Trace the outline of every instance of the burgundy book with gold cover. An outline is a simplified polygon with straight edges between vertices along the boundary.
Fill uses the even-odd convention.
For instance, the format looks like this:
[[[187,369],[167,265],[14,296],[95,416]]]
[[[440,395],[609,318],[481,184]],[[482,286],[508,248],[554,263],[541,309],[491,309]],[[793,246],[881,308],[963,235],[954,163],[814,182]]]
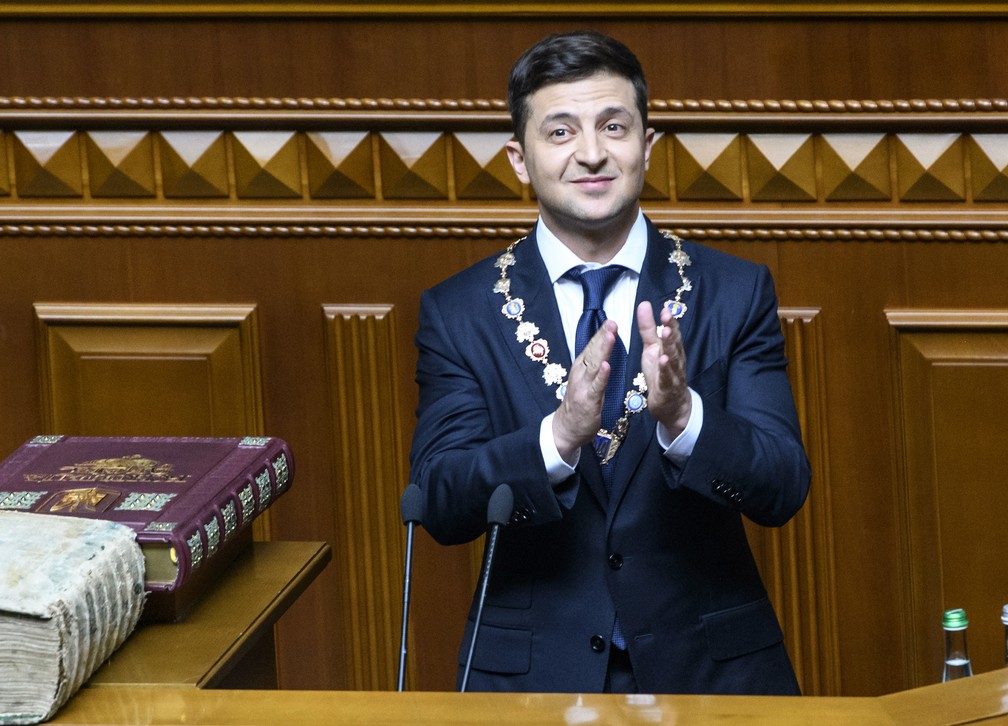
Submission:
[[[178,620],[251,539],[251,522],[292,485],[294,459],[285,441],[274,437],[216,438],[178,437],[83,437],[55,435],[33,437],[0,463],[0,509],[109,520],[132,527],[144,555],[147,597],[143,620]]]

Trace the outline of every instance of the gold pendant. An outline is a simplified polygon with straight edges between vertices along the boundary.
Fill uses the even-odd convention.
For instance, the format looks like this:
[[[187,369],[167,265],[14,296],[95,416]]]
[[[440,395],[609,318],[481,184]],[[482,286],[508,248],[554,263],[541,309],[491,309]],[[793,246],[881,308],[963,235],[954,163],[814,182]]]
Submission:
[[[619,419],[611,433],[601,428],[597,433],[595,439],[595,447],[596,455],[600,458],[600,462],[603,466],[613,459],[621,445],[628,428],[628,418],[625,416]]]

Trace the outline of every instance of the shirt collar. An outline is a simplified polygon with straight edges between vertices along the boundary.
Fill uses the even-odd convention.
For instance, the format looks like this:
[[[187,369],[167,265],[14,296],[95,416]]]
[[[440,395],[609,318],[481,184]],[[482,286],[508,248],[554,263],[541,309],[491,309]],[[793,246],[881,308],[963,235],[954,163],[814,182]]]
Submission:
[[[569,270],[574,267],[597,267],[601,265],[586,262],[578,257],[549,229],[541,218],[537,221],[536,234],[536,243],[552,282],[556,283]],[[647,243],[647,229],[643,213],[639,209],[637,217],[624,244],[608,264],[624,266],[639,276],[646,255]]]

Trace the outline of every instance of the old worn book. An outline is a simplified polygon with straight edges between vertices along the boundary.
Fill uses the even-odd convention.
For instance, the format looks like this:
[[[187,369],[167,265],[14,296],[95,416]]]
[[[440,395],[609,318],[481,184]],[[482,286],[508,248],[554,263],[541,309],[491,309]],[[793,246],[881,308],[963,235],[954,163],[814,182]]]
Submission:
[[[290,488],[294,472],[292,455],[286,443],[277,437],[213,438],[179,437],[104,437],[38,436],[25,443],[0,463],[0,509],[114,521],[132,527],[145,558],[145,587],[149,593],[143,620],[175,620],[181,618],[251,538],[251,522]]]
[[[0,724],[37,723],[50,717],[123,642],[136,626],[144,603],[144,559],[131,528],[112,522],[16,512],[0,512],[0,707]]]

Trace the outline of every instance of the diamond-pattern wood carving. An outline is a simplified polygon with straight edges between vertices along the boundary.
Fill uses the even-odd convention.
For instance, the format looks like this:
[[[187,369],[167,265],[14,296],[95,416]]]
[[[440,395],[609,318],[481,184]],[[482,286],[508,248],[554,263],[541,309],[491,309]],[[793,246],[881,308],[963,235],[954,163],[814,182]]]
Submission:
[[[79,141],[75,131],[18,131],[13,134],[13,147],[17,194],[23,197],[81,197],[83,185]]]
[[[92,131],[85,134],[90,191],[93,197],[154,197],[155,185],[152,145],[148,131]]]
[[[661,132],[656,132],[649,163],[645,176],[643,189],[641,195],[642,199],[657,200],[666,200],[670,198],[668,167],[668,136]]]
[[[675,134],[673,147],[676,190],[678,198],[682,200],[742,200],[741,144],[739,134],[699,133]]]
[[[972,173],[971,178],[972,195],[975,201],[1008,201],[1008,134],[975,134],[970,137],[969,152]]]
[[[962,201],[965,197],[964,159],[959,134],[921,134],[897,134],[897,173],[899,199],[906,201]]]
[[[383,196],[388,199],[428,198],[447,198],[447,144],[443,134],[436,132],[389,132],[379,135],[379,153]]]
[[[868,201],[881,201],[891,199],[890,165],[885,133],[868,134],[838,133],[823,135],[820,151],[825,198],[829,200]]]
[[[314,198],[373,198],[375,193],[374,167],[370,132],[364,131],[344,132],[311,132],[306,135],[306,156],[310,196]]]
[[[167,131],[159,134],[159,145],[163,191],[165,198],[208,198],[228,196],[228,171],[225,138],[222,131]]]
[[[752,201],[815,201],[816,191],[813,137],[809,134],[753,134],[748,136],[747,153],[750,194]]]
[[[236,193],[239,198],[289,198],[302,196],[301,176],[296,132],[288,131],[250,131],[233,133],[233,147]]]
[[[512,137],[511,133],[462,132],[452,135],[456,197],[460,199],[520,199],[522,192],[521,186],[508,160],[505,145]]]

